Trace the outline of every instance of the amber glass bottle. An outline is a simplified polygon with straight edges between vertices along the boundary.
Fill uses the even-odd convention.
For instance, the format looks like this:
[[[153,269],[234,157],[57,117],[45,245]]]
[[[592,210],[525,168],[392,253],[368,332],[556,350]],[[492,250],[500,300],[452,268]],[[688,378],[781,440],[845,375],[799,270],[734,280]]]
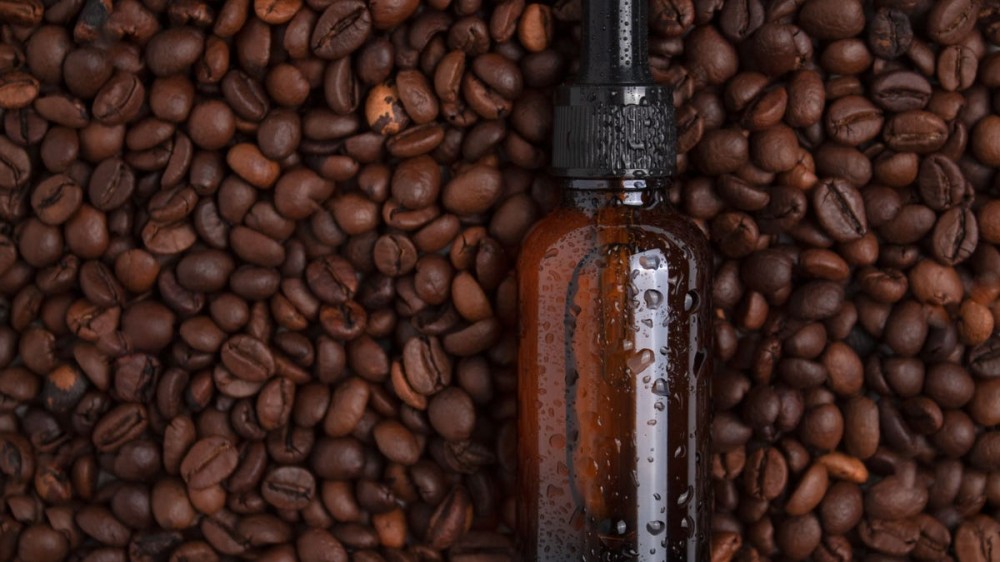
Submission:
[[[521,324],[519,356],[519,459],[518,538],[525,562],[708,561],[709,469],[709,278],[711,258],[703,232],[671,208],[666,197],[675,157],[671,94],[651,81],[645,51],[646,1],[585,0],[583,61],[576,80],[557,94],[552,173],[563,178],[563,203],[526,237],[518,263]]]

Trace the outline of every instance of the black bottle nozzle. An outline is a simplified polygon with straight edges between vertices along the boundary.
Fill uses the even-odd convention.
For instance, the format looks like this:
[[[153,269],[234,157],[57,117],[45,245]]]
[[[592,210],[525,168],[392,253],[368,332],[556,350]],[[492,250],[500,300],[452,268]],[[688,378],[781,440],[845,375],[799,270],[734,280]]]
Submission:
[[[583,40],[579,71],[575,84],[612,85],[648,85],[654,83],[649,71],[647,38],[648,0],[585,0],[584,5]]]
[[[654,83],[649,70],[648,47],[648,0],[583,0],[583,42],[579,72],[571,84],[560,87],[556,95],[552,159],[552,173],[561,176],[588,178],[636,178],[667,177],[673,174],[676,155],[676,136],[671,91]]]

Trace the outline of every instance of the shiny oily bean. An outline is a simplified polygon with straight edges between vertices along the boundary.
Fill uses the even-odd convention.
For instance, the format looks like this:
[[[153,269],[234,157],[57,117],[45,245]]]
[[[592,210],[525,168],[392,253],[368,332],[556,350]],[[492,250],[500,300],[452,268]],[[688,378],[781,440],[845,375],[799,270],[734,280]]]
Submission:
[[[185,482],[193,489],[204,489],[215,485],[226,479],[236,468],[239,461],[238,452],[230,440],[224,437],[215,436],[202,439],[194,443],[180,464],[180,473]]]
[[[854,146],[860,145],[873,139],[881,132],[884,119],[882,112],[866,99],[859,96],[846,96],[835,101],[828,107],[825,120],[825,128],[830,137],[843,144]]]
[[[57,175],[49,178],[36,186],[31,195],[31,205],[40,221],[53,225],[60,225],[69,219],[81,205],[83,197],[83,190],[70,177],[63,175]]]
[[[882,133],[883,138],[888,146],[894,150],[901,152],[915,152],[919,154],[931,153],[940,149],[948,139],[948,128],[942,119],[930,112],[915,110],[896,114],[888,120]]]
[[[396,82],[399,92],[401,101],[406,112],[416,125],[432,122],[437,118],[439,110],[439,104],[430,83],[425,75],[415,70],[405,70],[398,73],[396,77]]]
[[[303,468],[287,466],[278,468],[268,474],[264,479],[261,486],[261,492],[264,500],[279,509],[303,509],[312,501],[316,492],[316,483],[313,475]]]
[[[335,2],[328,7],[318,19],[311,35],[310,44],[313,53],[322,58],[330,60],[340,59],[358,49],[370,35],[373,21],[371,14],[362,2],[352,0],[344,2]]]

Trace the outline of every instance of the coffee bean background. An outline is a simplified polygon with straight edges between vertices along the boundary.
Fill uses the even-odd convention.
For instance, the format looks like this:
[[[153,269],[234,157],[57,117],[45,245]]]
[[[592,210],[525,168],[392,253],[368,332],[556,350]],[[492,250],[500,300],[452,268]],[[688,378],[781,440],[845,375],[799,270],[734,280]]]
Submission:
[[[0,561],[256,561],[516,561],[512,539],[516,465],[516,284],[513,270],[521,237],[559,201],[558,183],[547,176],[553,88],[573,74],[580,45],[580,1],[465,0],[0,0]],[[1000,560],[1000,175],[1000,4],[968,0],[651,0],[651,67],[656,80],[673,88],[679,134],[678,176],[669,197],[709,235],[716,253],[713,488],[713,560]]]

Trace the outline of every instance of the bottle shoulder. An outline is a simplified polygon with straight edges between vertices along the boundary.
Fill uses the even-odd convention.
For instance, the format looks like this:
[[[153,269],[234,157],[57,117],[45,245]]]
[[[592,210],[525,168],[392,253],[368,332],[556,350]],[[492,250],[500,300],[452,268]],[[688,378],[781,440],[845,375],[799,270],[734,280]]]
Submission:
[[[705,234],[694,222],[669,207],[657,206],[652,208],[630,207],[610,208],[593,213],[570,208],[559,208],[538,222],[525,238],[523,244],[522,259],[538,259],[555,248],[579,244],[582,238],[592,237],[596,244],[599,231],[608,234],[610,239],[625,237],[639,242],[645,246],[675,247],[684,250],[684,254],[709,264],[711,258],[709,241]]]
[[[672,209],[666,213],[659,213],[649,223],[648,228],[657,229],[667,235],[671,240],[675,244],[688,248],[693,256],[711,266],[712,253],[709,238],[703,230],[689,218]]]

